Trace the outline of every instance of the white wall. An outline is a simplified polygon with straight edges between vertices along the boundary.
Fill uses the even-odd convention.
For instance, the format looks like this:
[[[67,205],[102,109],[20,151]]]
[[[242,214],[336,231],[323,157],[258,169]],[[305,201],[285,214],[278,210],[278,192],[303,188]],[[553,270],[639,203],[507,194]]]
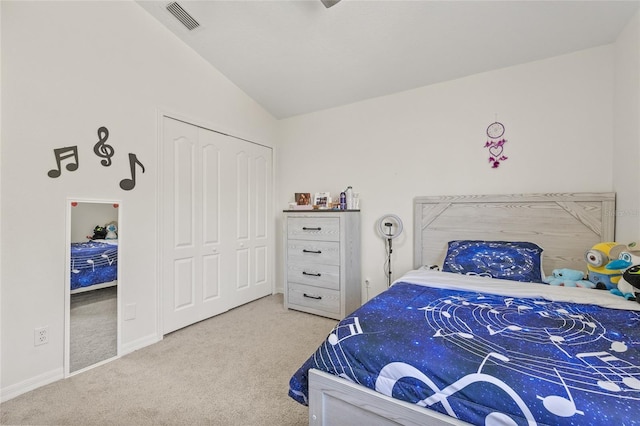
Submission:
[[[61,377],[63,366],[65,255],[65,218],[67,197],[120,200],[123,217],[119,227],[127,233],[120,260],[123,304],[136,303],[137,318],[122,323],[122,345],[126,352],[158,340],[157,241],[157,213],[158,151],[157,147],[158,109],[173,111],[241,137],[273,147],[277,122],[258,105],[133,2],[25,2],[2,1],[2,77],[2,140],[1,189],[2,197],[1,346],[0,383],[3,399]],[[47,171],[55,166],[53,149],[78,145],[81,166],[74,172],[65,172],[57,179],[48,178]],[[103,167],[93,152],[99,126],[106,126],[110,133],[108,141],[116,150],[112,167]],[[128,153],[135,153],[146,168],[133,191],[122,191],[117,183],[129,175]],[[49,344],[33,347],[34,327],[50,326]]]
[[[1,242],[3,239],[3,234],[2,229],[4,227],[0,219],[0,355],[2,354],[4,343],[2,337],[3,336],[2,329],[2,317],[3,319],[2,310],[3,303],[2,290],[2,264],[3,260],[2,251],[2,246]],[[2,74],[3,64],[1,50],[0,53],[0,166],[3,162],[2,147],[2,103]],[[2,4],[0,1],[0,46],[2,46],[2,11],[3,9]],[[2,373],[2,365],[0,360],[0,389],[2,388],[2,383],[1,379]],[[2,192],[0,189],[0,213],[1,215],[2,197]],[[2,188],[2,173],[0,173],[0,188]],[[2,401],[1,394],[1,390],[0,393],[0,401]]]
[[[640,121],[640,11],[627,25],[615,43],[615,68],[614,111],[613,131],[614,135],[613,154],[614,165],[613,170],[613,183],[617,196],[616,240],[625,243],[640,240]]]
[[[277,205],[285,208],[295,192],[331,191],[335,195],[350,184],[361,197],[363,279],[371,278],[370,298],[387,287],[383,267],[386,256],[383,242],[374,231],[377,218],[388,213],[398,214],[405,222],[405,234],[394,241],[393,273],[396,278],[413,267],[413,249],[412,199],[424,195],[599,191],[612,191],[613,49],[610,45],[514,67],[507,68],[281,121],[278,164],[276,180],[279,194]],[[509,157],[497,170],[489,167],[485,129],[496,118],[506,126],[505,154]],[[282,266],[277,283],[282,287]],[[363,300],[368,296],[363,288]]]

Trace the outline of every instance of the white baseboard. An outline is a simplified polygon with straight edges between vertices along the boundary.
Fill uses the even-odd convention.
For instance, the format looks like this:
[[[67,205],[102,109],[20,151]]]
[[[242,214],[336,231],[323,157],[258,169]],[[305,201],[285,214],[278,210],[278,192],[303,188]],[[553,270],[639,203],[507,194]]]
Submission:
[[[64,378],[64,368],[58,368],[4,388],[0,389],[0,402],[5,402],[20,395]],[[126,344],[122,346],[120,356],[133,352],[160,341],[163,338],[154,333]]]
[[[128,343],[121,346],[121,352],[120,356],[123,356],[127,354],[143,348],[150,345],[158,342],[162,340],[164,336],[154,333]]]
[[[7,387],[0,389],[0,402],[5,402],[22,394],[59,380],[64,378],[64,368],[58,368]]]

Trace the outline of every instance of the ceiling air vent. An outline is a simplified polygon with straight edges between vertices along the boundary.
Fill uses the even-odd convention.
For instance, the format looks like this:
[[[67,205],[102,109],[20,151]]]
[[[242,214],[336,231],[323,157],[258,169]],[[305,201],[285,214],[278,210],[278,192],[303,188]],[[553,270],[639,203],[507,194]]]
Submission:
[[[193,30],[201,25],[187,12],[176,2],[171,2],[166,6],[167,10],[179,20],[188,30]]]

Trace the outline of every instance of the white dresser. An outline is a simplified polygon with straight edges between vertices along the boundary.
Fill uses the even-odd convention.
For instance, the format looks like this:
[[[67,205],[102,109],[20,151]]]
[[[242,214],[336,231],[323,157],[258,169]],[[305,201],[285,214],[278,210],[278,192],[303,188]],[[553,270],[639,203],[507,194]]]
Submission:
[[[286,210],[284,224],[285,264],[284,303],[286,308],[298,310],[340,320],[361,306],[361,278],[360,215],[359,210],[338,211],[334,210],[294,211]]]

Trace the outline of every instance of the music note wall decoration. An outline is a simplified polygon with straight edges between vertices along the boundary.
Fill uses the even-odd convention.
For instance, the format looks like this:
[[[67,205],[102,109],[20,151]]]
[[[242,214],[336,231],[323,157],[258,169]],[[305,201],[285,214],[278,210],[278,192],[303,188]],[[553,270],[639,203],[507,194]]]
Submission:
[[[136,164],[140,166],[142,173],[146,172],[145,171],[144,165],[138,160],[136,155],[132,153],[129,153],[129,158],[131,175],[131,179],[124,179],[120,181],[120,187],[124,190],[131,190],[135,187],[136,181],[136,177],[135,168]]]
[[[102,126],[97,131],[99,139],[98,143],[94,144],[94,152],[98,157],[105,158],[101,162],[102,166],[109,167],[112,163],[111,158],[115,153],[115,152],[112,146],[106,143],[109,136],[109,132],[106,127]]]
[[[63,162],[69,161],[65,166],[66,170],[72,172],[78,170],[79,166],[79,158],[78,145],[72,146],[53,149],[53,151],[56,162],[56,168],[49,170],[47,174],[50,178],[57,178],[61,176]],[[108,167],[112,165],[112,159],[115,154],[115,149],[111,145],[106,143],[109,137],[109,131],[104,125],[97,129],[98,141],[93,147],[93,151],[96,156],[101,158],[100,162],[103,166]],[[142,173],[145,173],[145,168],[143,164],[133,152],[128,154],[131,177],[122,179],[119,185],[122,190],[129,191],[135,188],[136,184],[136,166],[140,167]]]
[[[66,165],[66,170],[70,171],[74,171],[78,169],[79,165],[77,146],[71,146],[62,148],[54,149],[54,155],[56,159],[57,168],[51,169],[48,173],[49,178],[58,178],[61,174],[61,165],[62,161],[67,159],[73,157],[73,161]]]

